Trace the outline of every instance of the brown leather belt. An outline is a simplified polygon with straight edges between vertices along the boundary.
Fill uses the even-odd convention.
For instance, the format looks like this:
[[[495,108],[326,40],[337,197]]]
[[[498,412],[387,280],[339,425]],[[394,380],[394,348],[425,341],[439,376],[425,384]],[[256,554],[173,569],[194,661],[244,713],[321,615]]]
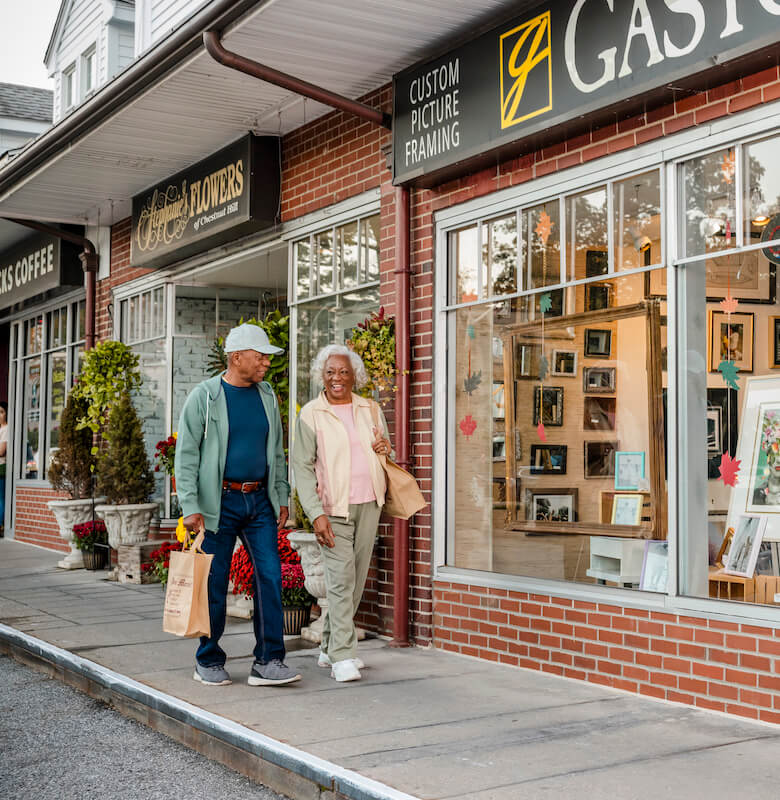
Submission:
[[[236,482],[224,480],[222,484],[223,490],[229,490],[238,491],[242,493],[250,493],[256,491],[264,486],[264,481],[256,481]]]

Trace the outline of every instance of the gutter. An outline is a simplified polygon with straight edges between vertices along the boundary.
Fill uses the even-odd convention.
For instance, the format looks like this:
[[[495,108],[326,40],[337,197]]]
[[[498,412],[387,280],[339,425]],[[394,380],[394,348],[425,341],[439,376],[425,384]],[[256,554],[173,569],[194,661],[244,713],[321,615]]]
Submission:
[[[187,20],[169,36],[132,64],[112,81],[99,90],[90,100],[34,141],[0,172],[0,200],[21,181],[36,169],[69,149],[79,140],[91,132],[117,111],[130,104],[144,90],[157,82],[170,71],[180,66],[183,60],[201,49],[203,31],[216,25],[223,29],[248,12],[257,10],[275,0],[214,0]]]

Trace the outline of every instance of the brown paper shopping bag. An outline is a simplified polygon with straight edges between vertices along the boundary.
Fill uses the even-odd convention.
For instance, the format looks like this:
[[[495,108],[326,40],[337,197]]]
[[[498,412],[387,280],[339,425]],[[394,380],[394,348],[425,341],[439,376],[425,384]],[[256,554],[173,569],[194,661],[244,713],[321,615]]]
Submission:
[[[208,602],[208,580],[213,556],[205,553],[200,549],[204,539],[204,535],[202,531],[188,550],[171,552],[170,557],[169,572],[164,606],[163,631],[185,637],[210,636],[210,622]]]

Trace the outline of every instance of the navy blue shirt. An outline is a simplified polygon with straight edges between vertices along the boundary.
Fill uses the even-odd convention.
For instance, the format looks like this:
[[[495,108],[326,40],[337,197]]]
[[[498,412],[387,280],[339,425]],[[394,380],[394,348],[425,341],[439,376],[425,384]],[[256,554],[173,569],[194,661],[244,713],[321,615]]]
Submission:
[[[267,470],[267,442],[269,430],[269,424],[257,386],[237,387],[222,381],[227,406],[229,429],[224,479],[236,482],[252,481],[265,479]]]

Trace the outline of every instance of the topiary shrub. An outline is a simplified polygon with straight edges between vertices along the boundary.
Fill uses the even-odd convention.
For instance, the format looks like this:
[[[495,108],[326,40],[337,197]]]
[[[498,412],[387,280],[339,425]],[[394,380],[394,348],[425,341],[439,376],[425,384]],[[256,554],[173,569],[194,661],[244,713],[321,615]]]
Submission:
[[[109,416],[106,435],[107,445],[99,460],[98,469],[98,492],[106,496],[108,503],[113,505],[136,504],[149,502],[155,490],[154,475],[146,451],[141,424],[128,393],[123,391],[118,402],[112,409]]]
[[[92,453],[93,437],[92,429],[79,427],[79,420],[86,415],[87,401],[72,391],[68,395],[66,404],[61,416],[59,434],[59,446],[53,457],[47,473],[48,479],[54,489],[67,492],[72,500],[83,499],[91,496],[91,485],[94,457]]]

